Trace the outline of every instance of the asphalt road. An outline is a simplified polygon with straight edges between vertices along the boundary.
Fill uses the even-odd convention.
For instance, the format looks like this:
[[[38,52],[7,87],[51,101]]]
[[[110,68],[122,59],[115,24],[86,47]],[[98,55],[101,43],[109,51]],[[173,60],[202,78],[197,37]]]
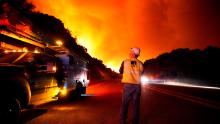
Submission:
[[[216,95],[215,93],[215,97],[203,97],[204,95],[200,92],[210,93],[208,89],[202,91],[191,88],[178,87],[178,88],[161,85],[155,85],[150,84],[142,86],[141,107],[141,115],[140,120],[141,124],[220,124],[220,110],[219,101],[220,94]],[[45,104],[39,105],[32,109],[26,110],[22,112],[22,123],[31,124],[119,124],[119,115],[121,100],[121,91],[122,85],[117,81],[106,81],[104,82],[100,82],[96,84],[90,85],[87,91],[87,96],[82,99],[75,100],[71,101],[53,101]],[[129,122],[131,121],[131,117],[129,114]]]

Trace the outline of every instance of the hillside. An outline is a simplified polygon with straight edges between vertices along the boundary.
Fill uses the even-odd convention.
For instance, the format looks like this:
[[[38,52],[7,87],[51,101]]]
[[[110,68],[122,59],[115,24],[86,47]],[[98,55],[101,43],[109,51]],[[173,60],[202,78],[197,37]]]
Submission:
[[[192,83],[201,83],[207,85],[209,85],[220,86],[219,69],[220,71],[220,57],[219,59],[220,52],[220,48],[210,46],[203,50],[196,49],[192,50],[191,50],[187,48],[182,48],[174,50],[169,53],[165,53],[158,56],[157,58],[148,60],[144,62],[145,70],[145,74],[151,76],[162,79],[174,79],[178,80],[189,81]]]

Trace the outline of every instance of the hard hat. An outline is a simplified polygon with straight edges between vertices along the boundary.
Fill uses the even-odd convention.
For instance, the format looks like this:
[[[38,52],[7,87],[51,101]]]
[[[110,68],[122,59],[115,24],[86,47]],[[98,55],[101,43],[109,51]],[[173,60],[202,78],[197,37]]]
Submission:
[[[135,48],[131,48],[131,51],[137,56],[141,55],[140,54],[140,48],[134,47]]]

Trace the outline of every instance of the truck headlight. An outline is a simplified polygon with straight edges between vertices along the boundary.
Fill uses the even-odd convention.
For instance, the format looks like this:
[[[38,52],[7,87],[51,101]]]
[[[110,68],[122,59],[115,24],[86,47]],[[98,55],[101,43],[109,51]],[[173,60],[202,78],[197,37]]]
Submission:
[[[141,79],[141,83],[144,84],[148,83],[149,82],[149,78],[145,76],[142,76]]]
[[[67,89],[65,88],[64,88],[60,89],[60,91],[61,95],[65,96],[67,93]]]

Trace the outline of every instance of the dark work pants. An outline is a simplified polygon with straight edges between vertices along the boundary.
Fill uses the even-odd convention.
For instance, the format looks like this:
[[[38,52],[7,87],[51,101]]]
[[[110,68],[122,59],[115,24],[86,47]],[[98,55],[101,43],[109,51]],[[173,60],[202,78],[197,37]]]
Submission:
[[[124,84],[123,88],[122,101],[121,109],[120,114],[120,123],[122,124],[126,124],[126,123],[128,112],[129,103],[131,102],[131,107],[133,111],[132,112],[132,124],[139,124],[140,104],[141,88],[141,86],[136,84]]]

